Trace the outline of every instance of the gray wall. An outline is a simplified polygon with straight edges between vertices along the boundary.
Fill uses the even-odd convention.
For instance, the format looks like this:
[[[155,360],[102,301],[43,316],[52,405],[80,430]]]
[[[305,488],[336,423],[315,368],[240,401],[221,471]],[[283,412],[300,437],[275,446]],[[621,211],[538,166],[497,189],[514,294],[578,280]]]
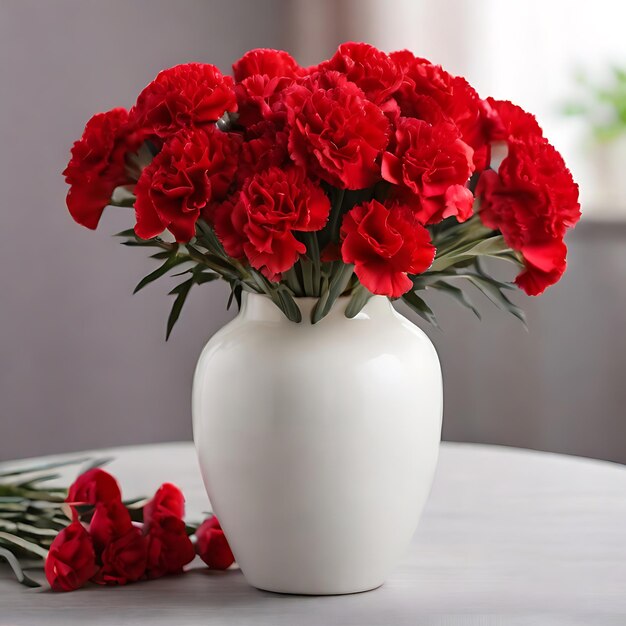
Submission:
[[[0,397],[0,459],[115,443],[178,439],[190,436],[188,388],[198,350],[209,335],[225,321],[223,292],[219,288],[195,293],[169,346],[164,344],[164,326],[170,302],[163,283],[134,298],[130,295],[137,280],[153,266],[141,254],[121,246],[109,235],[133,224],[124,210],[108,211],[96,234],[73,223],[65,208],[66,187],[60,174],[68,160],[70,147],[93,112],[131,105],[135,96],[162,68],[194,60],[211,62],[228,71],[232,62],[251,47],[282,46],[281,0],[259,2],[192,0],[0,0]]]
[[[208,337],[226,321],[226,290],[218,284],[194,292],[168,345],[164,341],[165,322],[171,302],[167,284],[157,283],[136,296],[130,295],[137,280],[153,267],[141,251],[121,247],[109,234],[130,226],[131,218],[123,209],[108,210],[96,234],[73,224],[64,207],[65,185],[61,177],[71,145],[92,113],[119,105],[130,106],[133,97],[161,68],[192,60],[211,61],[224,69],[249,47],[288,45],[285,1],[249,2],[169,1],[0,0],[0,186],[2,190],[0,251],[0,459],[119,444],[190,438],[190,382],[196,358]],[[626,350],[623,322],[626,308],[626,226],[583,224],[571,239],[570,273],[541,299],[519,298],[529,313],[530,333],[487,303],[482,324],[443,298],[432,299],[445,333],[428,330],[440,353],[445,374],[445,436],[450,439],[504,443],[626,461],[625,386]]]
[[[529,331],[525,330],[516,319],[497,310],[488,303],[482,307],[484,315],[481,323],[470,313],[445,303],[443,297],[432,298],[433,306],[439,310],[443,333],[428,331],[438,349],[443,366],[445,387],[444,436],[451,440],[497,443],[601,458],[626,463],[626,290],[626,223],[582,222],[570,236],[568,242],[570,250],[568,271],[560,282],[539,297],[532,298],[519,294],[516,300],[527,312]]]

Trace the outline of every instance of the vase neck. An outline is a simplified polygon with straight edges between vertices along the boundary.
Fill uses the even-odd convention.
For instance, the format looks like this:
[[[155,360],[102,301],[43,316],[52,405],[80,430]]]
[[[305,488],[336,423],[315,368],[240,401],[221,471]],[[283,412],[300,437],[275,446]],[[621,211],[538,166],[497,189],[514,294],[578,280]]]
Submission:
[[[244,320],[249,320],[291,323],[267,295],[243,292],[242,305],[239,316]],[[372,296],[358,317],[380,315],[393,312],[389,298],[382,296]],[[311,314],[316,304],[318,299],[314,297],[302,297],[294,299],[302,315],[302,324],[311,325]],[[350,300],[349,296],[338,298],[325,319],[331,319],[337,317],[345,317],[345,310]]]

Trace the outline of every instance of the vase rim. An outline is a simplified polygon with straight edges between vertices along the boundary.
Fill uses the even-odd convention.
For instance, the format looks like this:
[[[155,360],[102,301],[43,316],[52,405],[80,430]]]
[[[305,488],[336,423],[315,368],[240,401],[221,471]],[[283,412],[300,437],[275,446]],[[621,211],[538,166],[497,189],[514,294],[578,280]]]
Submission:
[[[270,321],[284,321],[290,323],[279,308],[267,294],[244,292],[240,315],[246,318]],[[293,297],[302,315],[302,323],[311,325],[310,316],[319,297],[302,296],[304,297]],[[330,318],[338,316],[344,317],[344,313],[351,296],[339,296],[334,303],[326,318]],[[366,306],[369,308],[373,305],[391,307],[391,301],[385,296],[373,295]]]

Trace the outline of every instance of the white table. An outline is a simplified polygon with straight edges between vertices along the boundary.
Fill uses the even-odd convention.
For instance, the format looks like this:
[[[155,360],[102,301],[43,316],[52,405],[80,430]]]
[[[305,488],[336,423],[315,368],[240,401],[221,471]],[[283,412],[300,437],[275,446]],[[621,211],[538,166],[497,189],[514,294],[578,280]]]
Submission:
[[[239,571],[214,572],[198,567],[184,575],[117,588],[92,587],[66,594],[22,588],[11,579],[5,567],[0,570],[0,626],[90,624],[137,624],[179,626],[212,624],[219,625],[324,626],[469,625],[620,625],[626,625],[626,467],[598,461],[491,446],[444,443],[431,497],[408,554],[383,587],[363,594],[329,597],[303,597],[278,595],[249,588]],[[176,482],[186,493],[189,519],[197,518],[210,507],[202,486],[192,444],[176,444],[120,448],[96,453],[116,457],[107,468],[119,478],[126,497],[149,494],[163,481]]]

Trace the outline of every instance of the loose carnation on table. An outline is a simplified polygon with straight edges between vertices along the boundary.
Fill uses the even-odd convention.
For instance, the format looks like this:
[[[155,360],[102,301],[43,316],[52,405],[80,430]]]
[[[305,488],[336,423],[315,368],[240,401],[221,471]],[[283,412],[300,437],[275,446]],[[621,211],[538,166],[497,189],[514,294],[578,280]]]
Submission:
[[[236,561],[217,518],[211,515],[200,525],[185,522],[185,499],[179,488],[171,483],[164,483],[151,499],[122,500],[122,493],[115,477],[97,466],[82,472],[67,491],[62,488],[44,488],[44,482],[59,477],[49,471],[76,462],[70,461],[25,468],[0,474],[0,519],[3,523],[0,535],[0,556],[10,563],[18,580],[28,586],[40,586],[23,568],[22,560],[42,559],[46,579],[53,591],[72,591],[91,583],[99,585],[121,585],[178,574],[198,555],[210,569],[225,570]]]
[[[510,102],[481,98],[466,80],[406,50],[387,54],[365,43],[344,43],[330,60],[303,69],[287,52],[264,49],[250,51],[233,65],[233,79],[210,64],[192,63],[164,70],[142,91],[129,111],[121,108],[95,115],[87,124],[64,173],[70,188],[66,202],[74,220],[95,230],[106,206],[134,207],[134,225],[121,234],[125,245],[153,248],[160,266],[137,285],[137,290],[169,272],[181,275],[167,329],[168,337],[191,287],[222,278],[231,286],[231,301],[241,302],[242,292],[266,294],[294,323],[302,320],[297,298],[307,296],[319,300],[311,315],[315,324],[328,313],[339,296],[351,297],[345,314],[355,316],[373,294],[403,299],[417,314],[434,323],[435,317],[423,298],[425,289],[440,289],[479,314],[462,288],[471,284],[497,305],[523,319],[523,314],[504,293],[513,286],[494,277],[482,262],[489,257],[512,263],[516,285],[529,295],[538,295],[561,278],[566,268],[565,232],[579,220],[578,188],[559,153],[548,142],[534,117]],[[162,572],[167,566],[156,562],[147,571]],[[81,541],[78,528],[71,541]],[[494,153],[506,155],[497,163]]]

